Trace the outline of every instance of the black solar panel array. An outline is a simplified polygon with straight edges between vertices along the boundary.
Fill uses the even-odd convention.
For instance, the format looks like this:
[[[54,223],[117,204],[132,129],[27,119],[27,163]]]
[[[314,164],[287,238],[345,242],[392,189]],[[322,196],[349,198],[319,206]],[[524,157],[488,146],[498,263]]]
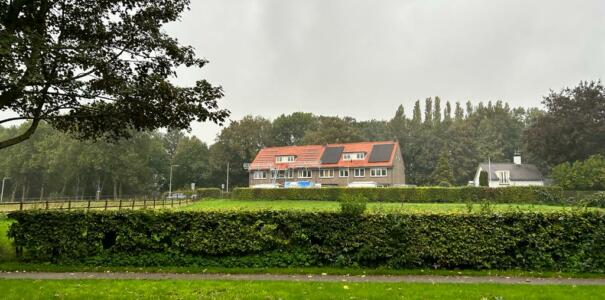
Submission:
[[[380,145],[375,145],[372,147],[372,151],[370,155],[369,162],[382,162],[389,161],[393,150],[394,144],[378,144]]]
[[[338,147],[326,147],[321,157],[321,162],[325,164],[339,163],[338,162],[344,149],[343,145]]]

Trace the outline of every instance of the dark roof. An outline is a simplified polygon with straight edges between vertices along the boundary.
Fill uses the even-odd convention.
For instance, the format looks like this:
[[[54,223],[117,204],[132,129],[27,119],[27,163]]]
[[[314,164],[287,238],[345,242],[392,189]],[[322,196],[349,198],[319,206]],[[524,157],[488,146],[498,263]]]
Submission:
[[[511,181],[540,181],[544,180],[543,176],[536,166],[531,164],[525,164],[503,163],[491,163],[491,180],[498,180],[496,173],[496,171],[509,171]],[[482,163],[478,166],[484,171],[488,171],[490,167],[489,167],[488,163]]]
[[[370,155],[369,162],[382,162],[389,161],[392,153],[393,152],[394,144],[378,144],[380,145],[375,145],[372,147],[372,151]]]
[[[336,146],[334,147],[326,147],[320,159],[321,163],[326,164],[330,164],[337,163],[340,159],[341,154],[344,150],[344,146]]]

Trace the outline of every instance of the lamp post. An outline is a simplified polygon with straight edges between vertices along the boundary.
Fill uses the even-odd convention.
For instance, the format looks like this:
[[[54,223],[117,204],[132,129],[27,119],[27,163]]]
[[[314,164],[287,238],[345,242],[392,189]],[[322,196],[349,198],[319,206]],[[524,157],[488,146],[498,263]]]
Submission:
[[[3,202],[3,194],[4,190],[5,182],[7,179],[10,179],[10,177],[4,177],[2,181],[2,185],[0,195],[0,202]]]
[[[168,197],[171,198],[172,184],[172,179],[173,167],[177,167],[180,165],[171,165],[170,167],[169,188],[169,192]]]

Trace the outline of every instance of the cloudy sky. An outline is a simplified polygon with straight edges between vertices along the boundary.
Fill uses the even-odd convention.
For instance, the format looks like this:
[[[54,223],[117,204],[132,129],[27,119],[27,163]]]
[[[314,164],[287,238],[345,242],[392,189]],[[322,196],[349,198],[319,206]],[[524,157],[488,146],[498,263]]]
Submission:
[[[203,77],[224,88],[226,94],[221,104],[232,111],[232,119],[238,119],[247,114],[260,115],[270,118],[296,111],[305,111],[327,115],[348,115],[361,120],[390,118],[398,105],[403,104],[409,112],[415,100],[435,96],[451,101],[474,101],[503,100],[515,106],[539,106],[541,99],[549,90],[576,85],[580,80],[605,79],[605,0],[552,1],[478,0],[474,1],[436,0],[398,1],[376,0],[357,1],[349,0],[192,0],[191,10],[185,13],[181,21],[166,28],[183,43],[194,46],[198,54],[212,62],[203,69],[182,70],[177,81],[185,85]],[[211,144],[220,129],[212,124],[194,124],[192,133]]]

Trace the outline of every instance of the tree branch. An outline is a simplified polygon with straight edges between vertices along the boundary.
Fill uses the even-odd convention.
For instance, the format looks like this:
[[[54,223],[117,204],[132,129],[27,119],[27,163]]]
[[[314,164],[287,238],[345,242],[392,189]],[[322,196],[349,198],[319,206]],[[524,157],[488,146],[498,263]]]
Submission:
[[[27,131],[26,131],[22,134],[4,141],[0,141],[0,149],[6,148],[13,145],[20,143],[30,138],[37,128],[40,121],[40,119],[36,118],[35,118],[30,126]]]

